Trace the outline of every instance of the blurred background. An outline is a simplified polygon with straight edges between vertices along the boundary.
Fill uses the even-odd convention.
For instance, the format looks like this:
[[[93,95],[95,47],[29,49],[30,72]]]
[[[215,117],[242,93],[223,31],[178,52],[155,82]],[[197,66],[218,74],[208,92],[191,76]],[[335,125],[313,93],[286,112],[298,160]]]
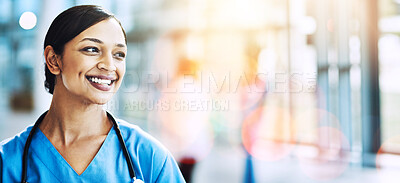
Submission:
[[[104,108],[112,112],[117,116],[144,129],[162,142],[172,153],[180,165],[188,182],[272,182],[276,183],[351,182],[398,182],[400,175],[400,108],[400,6],[400,0],[171,0],[58,0],[0,0],[0,141],[13,136],[35,121],[40,114],[49,108],[52,96],[44,90],[44,72],[43,41],[50,23],[60,12],[74,5],[87,4],[101,5],[115,14],[127,33],[128,45],[127,70],[123,84],[117,94]]]

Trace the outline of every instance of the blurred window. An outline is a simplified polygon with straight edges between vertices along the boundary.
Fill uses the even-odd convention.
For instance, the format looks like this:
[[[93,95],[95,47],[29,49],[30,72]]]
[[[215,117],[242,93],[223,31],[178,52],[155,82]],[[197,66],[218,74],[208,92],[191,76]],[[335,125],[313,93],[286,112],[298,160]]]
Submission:
[[[380,87],[381,103],[382,139],[382,151],[385,152],[396,153],[396,154],[400,153],[400,113],[398,112],[400,108],[400,83],[399,85],[400,72],[400,2],[395,0],[380,0],[380,8],[379,29],[381,33],[378,46],[379,46]]]

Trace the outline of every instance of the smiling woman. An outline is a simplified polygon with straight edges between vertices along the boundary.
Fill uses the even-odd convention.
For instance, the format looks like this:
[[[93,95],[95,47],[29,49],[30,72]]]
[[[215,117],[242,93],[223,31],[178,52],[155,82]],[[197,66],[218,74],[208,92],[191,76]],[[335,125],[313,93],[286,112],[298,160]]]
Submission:
[[[70,41],[65,44],[63,53],[60,57],[53,50],[51,45],[46,45],[44,54],[47,60],[46,64],[51,74],[56,75],[56,83],[63,83],[54,85],[60,92],[52,94],[55,96],[59,94],[64,95],[69,93],[83,100],[91,100],[87,103],[95,102],[93,103],[103,104],[111,98],[114,93],[118,90],[125,72],[125,55],[127,51],[124,34],[119,24],[115,18],[111,18],[102,21],[85,30]]]
[[[91,182],[95,181],[106,182],[184,182],[183,178],[175,161],[169,152],[156,140],[136,126],[120,120],[116,120],[111,114],[103,110],[102,105],[107,103],[118,90],[125,74],[125,59],[127,50],[125,33],[119,21],[110,13],[99,6],[85,5],[73,7],[63,12],[55,18],[48,31],[44,43],[45,73],[46,77],[45,86],[53,96],[50,108],[35,123],[19,134],[0,143],[0,182]]]

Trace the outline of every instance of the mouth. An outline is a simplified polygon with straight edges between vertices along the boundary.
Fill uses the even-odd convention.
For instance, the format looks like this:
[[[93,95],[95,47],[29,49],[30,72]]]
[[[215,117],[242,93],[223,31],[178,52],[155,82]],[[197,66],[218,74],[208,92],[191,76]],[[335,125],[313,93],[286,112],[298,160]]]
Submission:
[[[117,79],[115,77],[111,77],[102,75],[98,75],[96,76],[86,76],[86,78],[90,83],[92,86],[99,90],[104,91],[109,91],[114,83]]]

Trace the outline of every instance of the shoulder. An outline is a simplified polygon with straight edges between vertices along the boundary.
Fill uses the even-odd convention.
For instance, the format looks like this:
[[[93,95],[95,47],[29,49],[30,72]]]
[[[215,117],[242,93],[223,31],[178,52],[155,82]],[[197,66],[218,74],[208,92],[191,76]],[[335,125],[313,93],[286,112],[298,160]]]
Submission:
[[[127,122],[121,119],[117,119],[118,124],[125,141],[126,141],[127,146],[134,146],[136,147],[140,146],[140,148],[145,148],[142,150],[151,151],[155,153],[160,153],[165,155],[163,156],[167,156],[168,151],[161,143],[148,133],[143,130],[138,126]]]
[[[32,128],[32,124],[31,126],[29,126],[21,132],[14,136],[6,139],[1,142],[0,143],[0,154],[4,159],[4,156],[9,155],[14,155],[19,153],[24,150],[23,149],[25,145],[26,140]]]
[[[30,126],[18,134],[14,136],[4,140],[0,143],[0,182],[6,177],[2,177],[7,175],[8,178],[19,175],[21,170],[18,165],[22,165],[22,155],[26,140],[31,130],[32,126]]]
[[[143,179],[147,182],[184,182],[176,162],[169,151],[157,140],[149,134],[136,125],[131,124],[123,120],[118,119],[117,122],[124,138],[126,143],[126,145],[132,155],[133,159],[135,159],[139,166],[145,178],[152,178],[150,179]]]

